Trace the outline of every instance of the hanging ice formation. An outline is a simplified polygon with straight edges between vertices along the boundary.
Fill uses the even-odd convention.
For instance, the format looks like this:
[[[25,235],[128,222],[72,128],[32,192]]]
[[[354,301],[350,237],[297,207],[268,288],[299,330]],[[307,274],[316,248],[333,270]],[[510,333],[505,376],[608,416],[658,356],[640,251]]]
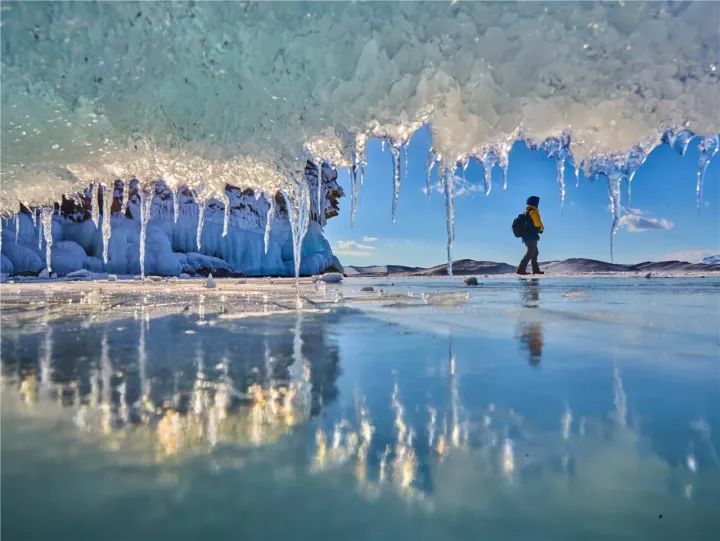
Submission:
[[[98,181],[94,181],[92,184],[91,193],[91,218],[96,228],[99,228],[99,217],[100,213],[99,202],[99,191],[100,185]]]
[[[38,247],[38,251],[42,250],[42,224],[41,219],[38,218],[42,211],[42,208],[38,208],[33,210],[34,220],[34,224],[37,229]]]
[[[430,147],[426,164],[426,193],[428,197],[430,197],[432,188],[431,183],[432,172],[434,167],[437,160],[437,155],[432,147]]]
[[[52,238],[52,219],[54,212],[54,208],[52,207],[47,208],[43,207],[41,213],[42,226],[45,238],[46,248],[45,250],[46,266],[48,274],[52,273],[51,264],[51,253],[53,241]]]
[[[698,161],[697,178],[696,186],[697,202],[698,209],[700,210],[702,205],[703,190],[704,178],[711,159],[720,151],[720,135],[704,137],[700,142],[698,146],[700,154]]]
[[[228,233],[229,222],[230,216],[230,200],[226,190],[224,190],[222,195],[223,199],[224,210],[223,219],[223,226],[222,237],[226,237]]]
[[[399,197],[401,178],[400,155],[400,144],[392,140],[389,140],[390,148],[393,164],[393,187],[392,210],[392,222],[395,223],[397,214],[397,206]]]
[[[154,196],[154,186],[148,195],[141,187],[138,191],[140,198],[140,218],[141,226],[139,243],[140,257],[141,277],[144,281],[145,275],[145,264],[146,242],[146,232],[153,200]]]
[[[196,243],[198,252],[201,252],[202,244],[202,234],[204,225],[205,207],[206,203],[204,199],[199,199],[196,193],[196,197],[198,208],[198,218],[196,234]]]
[[[18,241],[19,234],[20,228],[20,214],[19,212],[15,214],[15,242],[17,245]]]
[[[356,152],[353,152],[352,158],[351,173],[351,182],[352,186],[351,195],[351,224],[353,224],[356,216],[358,205],[358,198],[359,194],[358,183],[358,169],[359,165],[358,160],[358,156]]]
[[[565,131],[558,137],[553,137],[546,139],[543,143],[542,147],[550,158],[556,158],[557,174],[556,180],[560,197],[561,209],[561,213],[564,209],[564,203],[566,194],[565,179],[565,162],[571,153],[569,149],[571,140],[569,132]]]
[[[128,206],[130,191],[130,186],[131,180],[124,180],[123,183],[123,188],[121,208],[121,214],[125,215]]]
[[[323,160],[320,158],[315,158],[315,163],[317,167],[316,184],[317,208],[316,206],[317,214],[317,221],[322,227],[324,224],[324,209],[322,203],[323,188],[322,183],[322,168]]]
[[[441,172],[442,176],[442,182],[445,199],[446,215],[447,241],[447,252],[448,268],[447,272],[448,276],[452,276],[452,248],[455,237],[455,212],[454,208],[455,186],[455,172],[453,167],[444,165]]]
[[[111,235],[111,218],[113,199],[113,188],[104,183],[103,188],[103,207],[102,228],[103,250],[103,261],[106,265],[108,262],[108,248]]]
[[[484,187],[486,196],[490,195],[492,188],[492,171],[494,166],[499,163],[498,155],[494,149],[487,149],[480,159],[484,172]]]
[[[296,283],[299,278],[302,247],[302,243],[309,224],[310,201],[310,197],[308,185],[304,180],[295,178],[291,194],[282,189],[281,193],[285,202],[292,233],[294,264]]]
[[[269,205],[266,215],[266,220],[264,232],[264,252],[267,256],[268,249],[271,233],[272,223],[274,219],[275,215],[275,199],[273,195],[268,195],[267,197]]]
[[[180,187],[176,186],[172,189],[173,207],[173,215],[174,223],[177,223],[179,215],[179,195]]]

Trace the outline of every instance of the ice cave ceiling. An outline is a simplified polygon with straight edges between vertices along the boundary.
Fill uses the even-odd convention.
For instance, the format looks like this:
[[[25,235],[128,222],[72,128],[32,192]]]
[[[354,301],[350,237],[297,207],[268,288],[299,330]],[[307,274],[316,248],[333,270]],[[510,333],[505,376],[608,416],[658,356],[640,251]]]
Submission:
[[[370,3],[2,2],[2,209],[15,209],[18,201],[45,204],[94,180],[135,176],[146,183],[160,175],[171,183],[198,184],[214,194],[227,182],[269,189],[279,187],[304,166],[306,158],[322,158],[343,167],[352,164],[353,152],[362,157],[366,137],[381,136],[399,146],[423,123],[431,126],[434,148],[447,163],[494,153],[501,164],[512,142],[518,138],[539,141],[570,131],[569,153],[587,169],[598,156],[625,155],[635,144],[646,150],[657,144],[664,129],[687,129],[704,136],[720,132],[719,52],[720,4],[675,2],[433,3]]]

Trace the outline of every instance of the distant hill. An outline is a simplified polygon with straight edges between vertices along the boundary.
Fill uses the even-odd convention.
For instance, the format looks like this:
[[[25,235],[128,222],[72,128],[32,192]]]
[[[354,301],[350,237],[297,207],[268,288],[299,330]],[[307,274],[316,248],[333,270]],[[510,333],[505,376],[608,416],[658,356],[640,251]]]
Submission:
[[[714,265],[720,265],[720,255],[711,255],[713,256],[708,256],[704,257],[702,262],[705,264]]]
[[[582,258],[574,258],[558,261],[541,262],[541,268],[550,274],[610,273],[619,272],[720,272],[720,256],[712,256],[717,258],[718,263],[694,263],[679,261],[644,262],[631,265],[627,265]],[[439,265],[427,268],[395,265],[355,266],[344,266],[347,276],[447,276],[447,263]],[[469,259],[453,261],[453,274],[457,276],[470,275],[494,275],[511,274],[515,272],[516,267],[507,263],[486,261],[477,261]]]

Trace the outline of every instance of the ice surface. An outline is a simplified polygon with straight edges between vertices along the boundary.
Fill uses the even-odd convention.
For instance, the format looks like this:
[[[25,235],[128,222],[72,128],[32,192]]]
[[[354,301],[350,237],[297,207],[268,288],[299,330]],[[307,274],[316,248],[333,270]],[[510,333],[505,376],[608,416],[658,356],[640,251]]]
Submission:
[[[292,190],[292,173],[301,168],[308,154],[350,167],[354,150],[362,156],[367,136],[387,137],[402,145],[422,123],[431,125],[434,148],[450,160],[502,151],[518,136],[539,142],[571,129],[574,163],[590,165],[589,157],[623,154],[634,145],[655,144],[662,129],[673,128],[711,136],[719,131],[717,113],[718,60],[716,47],[719,5],[715,3],[430,3],[422,6],[400,3],[261,3],[247,6],[233,3],[151,3],[5,2],[3,11],[2,60],[2,210],[13,209],[17,201],[47,205],[93,181],[137,176],[145,186],[160,175],[174,184],[204,182],[209,195],[220,195],[226,182],[217,171],[230,171],[247,186]]]

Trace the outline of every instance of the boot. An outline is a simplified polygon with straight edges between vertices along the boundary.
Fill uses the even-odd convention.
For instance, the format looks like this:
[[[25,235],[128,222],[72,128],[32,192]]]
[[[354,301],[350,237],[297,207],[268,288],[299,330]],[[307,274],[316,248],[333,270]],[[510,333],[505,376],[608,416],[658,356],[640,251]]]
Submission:
[[[533,270],[532,274],[545,274],[544,272],[538,269],[537,270]]]
[[[520,275],[526,275],[530,274],[525,270],[523,270],[519,268],[516,271],[517,274]]]

